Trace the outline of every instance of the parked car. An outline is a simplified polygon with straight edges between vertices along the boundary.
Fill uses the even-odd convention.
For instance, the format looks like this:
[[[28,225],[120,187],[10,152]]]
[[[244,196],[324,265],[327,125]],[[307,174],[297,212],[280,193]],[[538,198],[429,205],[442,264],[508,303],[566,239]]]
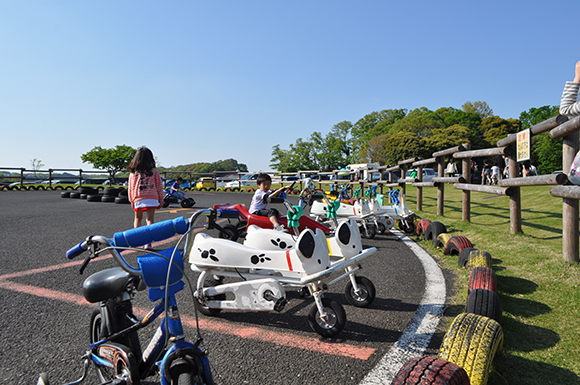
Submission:
[[[422,179],[423,182],[431,182],[433,178],[437,176],[437,173],[431,168],[423,168]],[[410,178],[410,175],[413,170],[408,170],[406,173],[406,178]]]
[[[240,188],[244,186],[249,186],[258,184],[256,182],[258,175],[259,174],[245,174],[238,180],[231,181],[226,183],[225,186],[227,188]]]
[[[202,177],[196,184],[196,188],[199,190],[206,190],[215,189],[215,182],[214,182],[212,177]]]

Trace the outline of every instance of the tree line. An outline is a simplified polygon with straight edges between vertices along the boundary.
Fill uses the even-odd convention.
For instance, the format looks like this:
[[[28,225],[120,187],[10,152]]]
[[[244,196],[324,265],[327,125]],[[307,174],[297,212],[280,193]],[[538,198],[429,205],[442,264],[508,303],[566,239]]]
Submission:
[[[334,125],[326,135],[316,131],[306,140],[299,138],[286,149],[282,149],[279,143],[272,148],[271,167],[282,172],[294,172],[300,170],[310,170],[331,171],[343,168],[348,164],[377,162],[381,165],[396,165],[398,161],[417,157],[425,159],[431,158],[433,152],[467,143],[471,144],[471,149],[479,149],[495,147],[498,140],[557,115],[560,106],[546,106],[530,109],[521,113],[518,119],[504,119],[493,114],[493,110],[484,101],[467,101],[460,110],[452,107],[443,107],[433,111],[423,107],[409,111],[405,109],[388,109],[368,114],[353,124],[347,120]],[[549,139],[548,132],[534,137],[531,163],[537,165],[539,173],[545,174],[562,169],[562,141]]]

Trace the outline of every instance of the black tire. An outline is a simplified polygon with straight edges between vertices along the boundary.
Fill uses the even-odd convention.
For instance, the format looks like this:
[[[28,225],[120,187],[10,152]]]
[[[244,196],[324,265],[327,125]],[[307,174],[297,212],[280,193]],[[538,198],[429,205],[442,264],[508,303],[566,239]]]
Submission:
[[[413,384],[430,385],[469,385],[470,381],[466,371],[461,367],[453,363],[436,357],[428,356],[420,356],[410,359],[399,371],[390,385],[409,385]]]
[[[189,198],[183,198],[181,202],[181,207],[184,208],[189,208],[193,207],[193,203],[194,204]]]
[[[102,199],[105,198],[105,197],[99,194],[95,194],[97,195],[88,195],[86,199],[89,202],[101,202]]]
[[[165,199],[164,200],[162,206],[163,208],[167,208],[170,204],[169,200]]]
[[[383,222],[377,222],[377,233],[379,234],[383,234],[385,233],[387,229]]]
[[[124,345],[116,343],[109,343],[117,348],[129,353],[129,361],[126,361],[125,358],[120,355],[116,358],[114,368],[110,368],[101,366],[95,366],[99,380],[103,383],[109,383],[119,375],[119,376],[123,374],[131,379],[127,384],[138,385],[140,381],[138,370],[138,366],[134,357],[129,348]],[[102,316],[99,308],[95,308],[91,316],[90,325],[90,343],[94,343],[106,337],[103,332],[102,327]]]
[[[498,295],[493,291],[485,289],[475,289],[470,292],[467,301],[466,312],[481,315],[493,319],[501,324],[502,318],[502,311]]]
[[[76,191],[71,191],[70,196],[70,198],[75,199],[80,199],[80,194],[81,196],[80,192]]]
[[[88,194],[86,194],[80,193],[80,199],[87,199]]]
[[[98,194],[98,190],[92,187],[80,187],[79,192],[82,194],[91,195]]]
[[[112,203],[116,202],[117,197],[108,195],[102,195],[102,200],[100,201],[105,202]]]
[[[464,268],[468,266],[467,265],[469,259],[469,255],[472,250],[477,250],[474,248],[464,248],[460,253],[458,259],[458,267]]]
[[[346,323],[346,314],[344,308],[337,302],[328,298],[323,298],[321,299],[324,310],[328,313],[329,318],[328,322],[322,319],[321,318],[316,303],[311,308],[308,317],[309,323],[312,329],[322,336],[331,338],[337,335],[343,330]]]
[[[110,187],[106,187],[103,191],[103,195],[105,195],[117,197],[119,194],[119,190],[118,188]]]
[[[399,223],[399,229],[407,234],[411,234],[415,232],[415,223],[404,220],[400,220]]]
[[[369,239],[373,239],[376,235],[377,231],[375,225],[373,224],[368,224],[365,226],[361,226],[361,235],[365,238]]]
[[[62,198],[70,198],[71,192],[69,191],[64,191],[60,193],[61,197]]]
[[[345,296],[348,302],[352,305],[356,307],[369,307],[374,300],[376,296],[376,290],[373,283],[368,278],[356,276],[355,279],[358,287],[359,287],[360,292],[358,295],[355,291],[351,281],[349,280],[345,288]]]
[[[125,188],[120,188],[119,190],[118,197],[127,197],[128,199],[128,190],[124,189]]]
[[[192,374],[190,373],[185,372],[180,374],[177,380],[177,385],[193,385],[196,383]]]
[[[232,224],[228,224],[228,225],[223,226],[223,231],[220,231],[219,236],[219,238],[227,239],[236,242],[239,236],[238,230],[236,226]]]
[[[427,240],[431,240],[432,242],[437,239],[437,236],[442,233],[446,233],[447,231],[446,227],[443,223],[436,221],[435,222],[431,222],[428,226],[426,231],[424,235],[424,239]]]
[[[125,197],[116,197],[114,200],[115,203],[118,204],[130,204],[130,201]]]
[[[207,306],[203,305],[198,301],[196,300],[194,303],[197,310],[203,314],[207,316],[215,316],[220,313],[223,309],[208,308]],[[206,278],[204,282],[204,287],[211,287],[220,285],[222,283],[220,280],[216,280],[212,278]],[[226,300],[226,294],[220,294],[215,296],[208,296],[207,300]]]

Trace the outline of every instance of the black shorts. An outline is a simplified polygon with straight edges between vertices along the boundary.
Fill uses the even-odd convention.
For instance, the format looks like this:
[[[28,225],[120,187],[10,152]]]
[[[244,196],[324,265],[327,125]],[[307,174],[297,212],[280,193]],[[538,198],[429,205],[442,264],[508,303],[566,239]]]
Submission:
[[[260,210],[250,214],[255,215],[262,216],[270,218],[271,216],[277,217],[279,216],[279,212],[277,209],[273,208],[269,208]]]

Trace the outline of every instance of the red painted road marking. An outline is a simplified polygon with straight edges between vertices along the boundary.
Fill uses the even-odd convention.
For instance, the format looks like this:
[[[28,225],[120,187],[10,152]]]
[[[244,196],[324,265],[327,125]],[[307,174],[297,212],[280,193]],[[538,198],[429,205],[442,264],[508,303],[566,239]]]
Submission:
[[[316,338],[296,335],[289,333],[266,330],[258,327],[249,327],[218,320],[206,319],[199,319],[199,327],[203,330],[271,343],[283,346],[301,349],[320,353],[364,360],[368,360],[376,349],[326,341]],[[11,290],[48,299],[61,301],[81,306],[96,306],[87,301],[83,296],[34,286],[21,284],[9,281],[8,279],[57,270],[79,265],[84,262],[80,260],[51,266],[8,274],[0,276],[0,288]],[[196,324],[195,317],[182,315],[182,320],[185,325],[195,328]],[[149,310],[141,308],[134,308],[135,313],[141,317],[147,314]],[[112,258],[110,255],[100,259]]]

